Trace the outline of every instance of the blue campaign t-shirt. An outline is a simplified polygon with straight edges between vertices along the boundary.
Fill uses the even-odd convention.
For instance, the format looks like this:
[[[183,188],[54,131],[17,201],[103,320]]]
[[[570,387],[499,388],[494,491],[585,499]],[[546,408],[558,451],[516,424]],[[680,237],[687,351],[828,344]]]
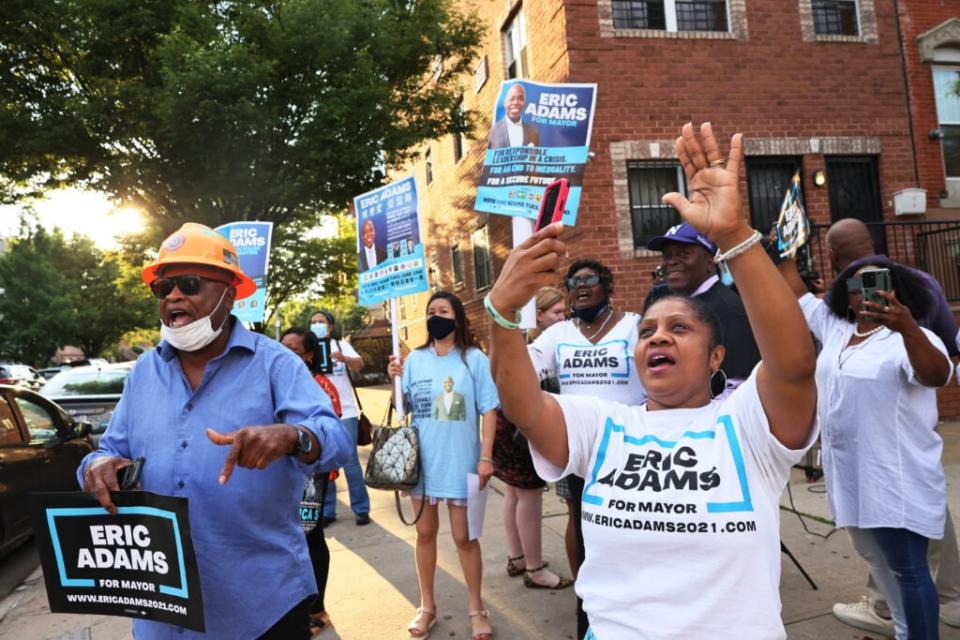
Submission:
[[[487,356],[477,349],[468,349],[465,362],[457,348],[440,357],[430,348],[414,350],[404,363],[402,382],[403,391],[412,415],[412,422],[419,432],[421,464],[421,484],[413,493],[422,493],[425,480],[427,497],[467,498],[467,473],[475,473],[480,450],[479,416],[498,407],[500,402],[491,374]]]

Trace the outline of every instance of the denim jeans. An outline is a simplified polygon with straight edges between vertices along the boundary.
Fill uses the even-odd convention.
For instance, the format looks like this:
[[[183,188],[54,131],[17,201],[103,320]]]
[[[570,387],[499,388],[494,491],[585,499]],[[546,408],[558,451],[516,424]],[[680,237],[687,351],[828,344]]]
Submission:
[[[897,640],[936,640],[938,636],[938,620],[939,605],[937,593],[927,565],[927,554],[929,539],[905,529],[889,528],[862,529],[848,526],[848,531],[856,551],[867,563],[880,591],[885,597],[893,616]]]
[[[370,509],[370,503],[363,477],[363,471],[359,461],[356,444],[357,440],[358,417],[341,419],[344,427],[349,433],[354,445],[350,459],[342,469],[347,482],[349,491],[351,508],[354,514],[368,513]],[[337,483],[333,482],[329,486],[324,504],[324,517],[335,517],[337,501],[336,497],[337,489]]]

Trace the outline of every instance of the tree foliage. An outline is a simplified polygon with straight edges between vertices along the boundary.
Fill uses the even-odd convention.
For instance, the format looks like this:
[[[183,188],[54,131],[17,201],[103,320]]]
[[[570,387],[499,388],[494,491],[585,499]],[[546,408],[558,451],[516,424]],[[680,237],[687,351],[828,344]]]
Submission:
[[[59,229],[50,232],[39,227],[26,229],[0,256],[0,338],[0,353],[3,357],[38,365],[45,364],[57,348],[70,344],[81,347],[88,356],[98,356],[102,349],[129,329],[149,326],[156,321],[155,303],[146,295],[142,285],[137,289],[132,280],[135,270],[123,264],[117,255],[100,252],[89,238],[76,235],[67,240]]]
[[[404,160],[417,143],[449,133],[469,130],[467,119],[457,108],[461,92],[458,79],[471,67],[483,29],[476,17],[457,14],[450,0],[59,0],[3,0],[0,5],[0,129],[0,176],[26,193],[30,184],[45,189],[69,184],[100,190],[144,210],[155,233],[144,241],[151,246],[186,220],[215,225],[236,220],[316,221],[317,212],[341,210],[352,196],[380,184],[386,169]]]

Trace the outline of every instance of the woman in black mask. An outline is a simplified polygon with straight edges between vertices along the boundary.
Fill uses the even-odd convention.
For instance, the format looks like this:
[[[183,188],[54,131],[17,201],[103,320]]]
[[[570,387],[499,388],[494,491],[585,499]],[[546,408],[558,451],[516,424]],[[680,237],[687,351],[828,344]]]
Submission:
[[[419,431],[421,470],[420,485],[410,493],[415,513],[423,506],[423,514],[417,522],[416,565],[421,597],[420,606],[407,628],[410,638],[426,638],[437,619],[434,583],[437,555],[436,539],[439,526],[439,503],[446,502],[452,532],[469,594],[468,613],[473,640],[491,640],[492,629],[481,598],[482,561],[479,541],[469,538],[466,506],[468,473],[478,473],[482,489],[493,473],[492,453],[499,400],[490,372],[487,356],[480,351],[472,334],[461,301],[452,293],[441,291],[432,295],[427,306],[428,340],[403,361],[392,358],[388,370],[391,376],[401,376],[405,402]]]
[[[597,260],[581,259],[573,262],[567,271],[564,282],[570,297],[571,319],[552,324],[527,348],[535,369],[541,378],[554,377],[559,378],[561,395],[586,395],[614,402],[637,406],[645,401],[646,395],[638,376],[634,356],[638,336],[637,327],[641,317],[637,314],[616,309],[610,299],[615,289],[611,270]],[[571,504],[577,547],[577,571],[585,558],[580,515],[583,479],[571,474],[566,480],[571,494]],[[578,598],[578,638],[583,638],[589,624]]]

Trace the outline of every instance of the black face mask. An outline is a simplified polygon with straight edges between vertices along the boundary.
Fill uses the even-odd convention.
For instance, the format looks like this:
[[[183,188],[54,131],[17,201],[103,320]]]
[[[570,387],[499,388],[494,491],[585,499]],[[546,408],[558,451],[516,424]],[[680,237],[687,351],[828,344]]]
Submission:
[[[454,331],[456,324],[455,320],[437,315],[429,317],[426,324],[428,333],[433,340],[441,340],[447,337],[450,333]]]
[[[586,308],[581,309],[571,308],[571,315],[584,321],[589,322],[593,320],[609,306],[609,300],[604,300],[596,305]]]

